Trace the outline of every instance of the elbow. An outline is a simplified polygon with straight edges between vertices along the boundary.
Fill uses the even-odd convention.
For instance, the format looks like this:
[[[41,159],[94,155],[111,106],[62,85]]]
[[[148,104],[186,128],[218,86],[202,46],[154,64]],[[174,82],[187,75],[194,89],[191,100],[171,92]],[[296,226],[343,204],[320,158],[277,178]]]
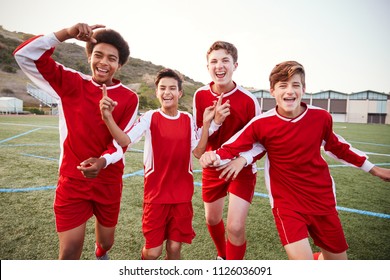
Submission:
[[[123,148],[124,148],[128,147],[131,143],[131,141],[129,137],[127,139],[123,139],[123,141],[117,143],[122,147]]]
[[[200,159],[200,157],[201,157],[203,153],[199,151],[196,149],[192,152],[195,158]]]

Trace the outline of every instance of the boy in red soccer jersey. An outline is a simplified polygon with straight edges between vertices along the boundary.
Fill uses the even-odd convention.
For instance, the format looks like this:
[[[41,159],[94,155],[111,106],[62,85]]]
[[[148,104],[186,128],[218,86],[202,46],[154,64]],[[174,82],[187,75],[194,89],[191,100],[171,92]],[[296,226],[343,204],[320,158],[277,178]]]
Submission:
[[[91,25],[80,23],[45,36],[37,36],[20,45],[14,52],[15,58],[21,68],[33,82],[47,93],[59,100],[59,119],[61,152],[58,183],[54,204],[54,209],[59,240],[59,259],[79,259],[82,252],[87,221],[95,214],[96,219],[95,230],[96,238],[95,251],[97,259],[108,259],[107,251],[113,246],[115,229],[118,219],[122,189],[122,178],[124,166],[122,148],[115,144],[111,135],[101,118],[99,104],[103,84],[107,85],[108,95],[119,104],[113,117],[122,129],[128,128],[135,122],[138,106],[138,95],[121,84],[119,80],[113,79],[114,75],[129,59],[129,46],[120,34],[113,30],[103,29],[104,25]],[[90,76],[65,67],[53,60],[52,55],[56,46],[62,42],[73,38],[86,42],[86,51],[92,72]],[[115,164],[107,164],[108,161],[115,161]]]
[[[236,47],[230,43],[217,40],[209,49],[207,53],[207,65],[209,73],[212,79],[211,83],[198,89],[193,98],[193,110],[198,130],[202,128],[203,122],[203,113],[206,108],[218,100],[214,119],[209,130],[209,137],[206,150],[210,151],[218,148],[226,141],[249,122],[254,117],[260,114],[260,107],[254,95],[234,82],[232,76],[238,65],[238,56]],[[243,259],[246,251],[246,242],[245,225],[248,212],[254,193],[257,170],[255,164],[248,164],[240,173],[234,181],[227,181],[220,177],[221,171],[207,167],[202,170],[202,197],[204,202],[206,222],[208,230],[217,250],[217,259]],[[227,217],[227,240],[223,218],[225,198],[229,192],[229,201]],[[240,157],[233,163],[241,167],[247,162]],[[225,170],[234,170],[234,164]]]
[[[203,132],[200,141],[197,137],[192,117],[189,113],[178,111],[179,99],[182,95],[182,79],[176,72],[170,69],[163,69],[158,73],[155,81],[156,89],[156,95],[161,105],[160,109],[149,111],[142,115],[133,127],[125,132],[117,126],[112,116],[118,105],[111,98],[107,97],[103,88],[103,98],[100,103],[102,117],[113,136],[120,146],[124,147],[137,142],[145,134],[144,163],[144,200],[142,226],[145,242],[141,255],[142,259],[152,260],[159,258],[163,250],[163,244],[166,239],[166,260],[181,259],[182,242],[191,244],[195,234],[192,225],[193,214],[192,199],[194,188],[192,169],[192,152],[198,159],[205,151],[209,128],[211,121],[214,116],[215,104],[206,109],[203,118]]]
[[[267,153],[265,164],[265,179],[267,188],[269,192],[273,215],[280,239],[285,249],[289,259],[314,259],[308,238],[309,234],[316,245],[321,248],[320,259],[347,259],[346,251],[348,247],[336,208],[335,186],[326,162],[321,155],[321,146],[332,157],[368,172],[386,181],[390,181],[390,169],[381,168],[370,163],[364,153],[353,148],[344,139],[333,132],[332,116],[325,110],[300,102],[305,91],[305,73],[302,65],[294,61],[286,61],[275,66],[270,75],[270,90],[275,99],[277,104],[275,108],[253,119],[240,131],[218,149],[204,154],[200,160],[201,166],[218,166],[226,160],[234,158],[242,152],[251,148],[254,142],[260,143],[265,149]],[[236,177],[239,169],[232,171],[222,171],[222,176],[228,179]],[[263,155],[251,159],[256,160]]]

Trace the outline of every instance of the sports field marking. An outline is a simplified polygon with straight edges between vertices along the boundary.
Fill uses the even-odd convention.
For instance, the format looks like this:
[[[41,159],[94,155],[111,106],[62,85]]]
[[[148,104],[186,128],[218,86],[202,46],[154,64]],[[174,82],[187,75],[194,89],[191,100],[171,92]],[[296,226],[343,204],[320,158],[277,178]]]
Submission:
[[[58,129],[58,126],[44,125],[29,124],[25,124],[11,123],[7,123],[1,122],[3,123],[0,123],[2,125],[19,126],[33,127],[46,128],[53,128]]]
[[[347,142],[354,143],[363,144],[367,145],[380,146],[386,147],[390,147],[390,145],[388,144],[371,143],[367,142],[351,141],[350,141]]]
[[[53,161],[57,161],[58,163],[58,159],[56,158],[47,157],[30,154],[22,153],[20,154],[24,156],[37,158]]]
[[[14,136],[1,140],[0,139],[0,144],[14,139],[20,137],[31,133],[37,131],[41,129],[41,127],[35,129],[19,134]]]
[[[19,147],[36,146],[58,146],[58,144],[42,143],[31,143],[29,144],[12,144],[0,145],[0,147]]]
[[[354,213],[362,215],[371,216],[381,218],[390,219],[390,215],[389,214],[379,213],[368,211],[338,206],[336,206],[336,210],[347,212]],[[57,187],[55,186],[44,186],[40,187],[25,188],[11,189],[0,189],[0,192],[6,193],[27,192],[34,191],[49,190],[54,189]],[[144,170],[140,170],[135,172],[128,174],[123,175],[123,178],[127,178],[135,176],[143,176],[144,174]],[[269,198],[269,195],[263,193],[255,192],[253,196],[265,198]],[[194,182],[194,186],[200,187],[202,186],[200,182]]]

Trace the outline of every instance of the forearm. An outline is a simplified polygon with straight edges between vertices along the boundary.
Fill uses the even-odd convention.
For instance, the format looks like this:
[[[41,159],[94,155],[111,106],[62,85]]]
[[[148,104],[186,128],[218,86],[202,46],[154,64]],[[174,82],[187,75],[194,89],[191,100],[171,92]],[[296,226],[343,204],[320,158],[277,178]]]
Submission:
[[[104,118],[104,122],[105,122],[112,136],[121,147],[125,147],[129,145],[131,142],[130,138],[129,137],[116,123],[112,116],[112,114],[110,117],[106,118]]]
[[[194,156],[199,159],[202,155],[205,152],[209,135],[209,131],[210,125],[209,123],[203,125],[202,130],[201,137],[196,148],[193,151]]]
[[[65,28],[56,32],[54,32],[55,35],[60,42],[62,42],[72,38],[74,38],[74,36],[72,36],[70,32],[70,28]]]

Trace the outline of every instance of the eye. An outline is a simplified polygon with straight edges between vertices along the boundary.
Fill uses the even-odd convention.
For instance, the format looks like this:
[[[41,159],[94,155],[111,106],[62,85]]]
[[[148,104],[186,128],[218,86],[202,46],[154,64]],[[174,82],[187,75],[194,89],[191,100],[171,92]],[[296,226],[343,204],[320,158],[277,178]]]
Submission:
[[[109,59],[109,61],[114,62],[116,62],[118,60],[116,56],[110,56]]]

